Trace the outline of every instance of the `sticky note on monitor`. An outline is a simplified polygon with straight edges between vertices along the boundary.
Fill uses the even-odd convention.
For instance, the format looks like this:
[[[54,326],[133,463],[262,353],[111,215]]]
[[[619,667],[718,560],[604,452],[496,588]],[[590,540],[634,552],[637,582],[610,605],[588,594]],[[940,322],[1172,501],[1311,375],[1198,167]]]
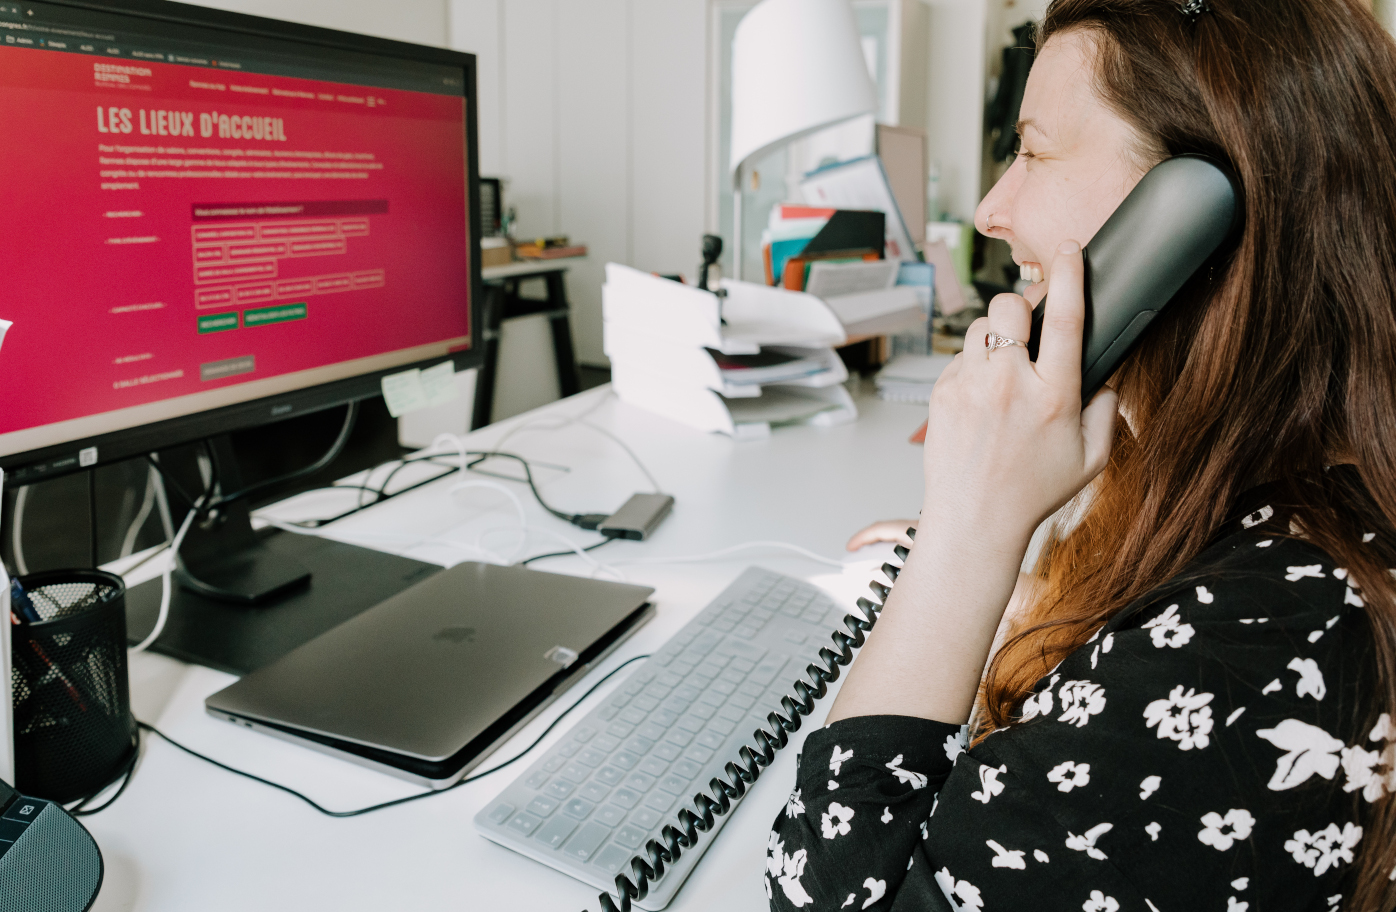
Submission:
[[[454,365],[450,360],[426,369],[413,369],[385,376],[381,381],[382,392],[391,416],[395,418],[416,411],[446,404],[456,399],[458,395],[455,379]]]

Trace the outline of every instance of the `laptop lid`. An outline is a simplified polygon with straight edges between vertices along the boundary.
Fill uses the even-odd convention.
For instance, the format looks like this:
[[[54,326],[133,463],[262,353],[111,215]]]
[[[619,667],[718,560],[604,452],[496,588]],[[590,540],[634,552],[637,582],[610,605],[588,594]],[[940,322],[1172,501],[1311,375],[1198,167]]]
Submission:
[[[469,561],[436,574],[333,629],[205,700],[208,711],[256,720],[283,731],[300,731],[315,742],[330,739],[433,763],[447,761],[506,717],[519,715],[520,705],[556,691],[548,685],[566,681],[575,662],[592,660],[602,643],[615,644],[618,628],[630,628],[643,617],[652,588]]]

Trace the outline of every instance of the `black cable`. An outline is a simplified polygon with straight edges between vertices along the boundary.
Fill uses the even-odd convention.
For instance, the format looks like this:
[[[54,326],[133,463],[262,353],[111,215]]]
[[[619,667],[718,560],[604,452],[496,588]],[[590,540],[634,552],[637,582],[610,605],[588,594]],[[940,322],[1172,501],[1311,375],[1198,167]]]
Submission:
[[[137,725],[157,736],[179,750],[229,772],[274,788],[299,799],[324,815],[337,818],[349,818],[446,793],[460,786],[479,780],[512,764],[526,755],[541,743],[552,730],[603,684],[627,666],[650,657],[647,653],[630,658],[622,663],[589,688],[584,694],[562,712],[528,747],[509,759],[483,772],[466,777],[445,788],[412,795],[349,811],[333,811],[322,806],[307,796],[288,787],[235,768],[197,752],[173,740],[153,726],[137,720]]]
[[[90,816],[106,809],[118,800],[129,785],[139,758],[139,741],[138,734],[133,733],[131,756],[114,777],[95,791],[79,800],[74,806],[65,809],[73,817]],[[122,783],[112,796],[99,806],[87,808],[87,804],[112,785],[119,778]]]
[[[312,464],[285,474],[251,484],[230,494],[218,494],[205,505],[206,510],[241,499],[274,486],[309,476],[327,467],[341,454],[347,443],[356,421],[359,405],[358,401],[351,401],[346,408],[345,420],[338,435],[327,451]]]
[[[551,558],[565,556],[576,555],[576,550],[569,550],[542,554],[531,557],[519,562],[520,567],[535,561]],[[580,549],[582,552],[589,552],[597,549],[615,540],[621,536],[618,535],[608,535],[601,541]]]
[[[170,473],[166,471],[159,460],[157,455],[149,452],[146,456],[148,462],[154,467],[168,486],[172,487],[175,491],[186,503],[192,504],[198,499],[191,497],[188,493]]]

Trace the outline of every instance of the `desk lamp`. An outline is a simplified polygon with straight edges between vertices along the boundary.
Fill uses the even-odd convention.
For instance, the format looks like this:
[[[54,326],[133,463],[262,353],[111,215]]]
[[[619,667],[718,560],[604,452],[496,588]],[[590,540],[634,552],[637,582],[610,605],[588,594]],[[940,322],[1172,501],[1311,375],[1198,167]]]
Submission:
[[[732,43],[732,108],[730,162],[734,201],[733,216],[734,278],[742,278],[742,167],[780,146],[833,125],[876,110],[876,92],[862,49],[857,24],[849,0],[763,0],[739,22]]]

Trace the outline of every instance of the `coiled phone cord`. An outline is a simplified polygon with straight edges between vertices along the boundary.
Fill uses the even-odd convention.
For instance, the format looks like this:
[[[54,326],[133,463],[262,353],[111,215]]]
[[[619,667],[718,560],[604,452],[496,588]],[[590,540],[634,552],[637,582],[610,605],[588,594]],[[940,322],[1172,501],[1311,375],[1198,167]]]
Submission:
[[[800,730],[802,716],[810,715],[827,692],[828,685],[839,678],[842,666],[848,665],[875,624],[892,588],[874,580],[868,585],[875,598],[861,598],[856,602],[864,617],[849,613],[843,618],[848,633],[836,629],[831,636],[835,648],[822,647],[818,653],[821,664],[809,663],[805,669],[806,679],[798,679],[780,703],[785,715],[773,710],[767,717],[768,726],[754,731],[751,744],[744,744],[738,751],[738,760],[725,764],[723,777],[713,777],[708,784],[708,794],[700,792],[694,795],[690,806],[677,813],[677,825],[665,825],[658,838],[649,840],[630,863],[630,874],[617,874],[615,897],[608,893],[599,894],[602,912],[631,912],[632,904],[647,897],[650,885],[660,880],[685,851],[697,844],[700,833],[714,829],[716,818],[727,814],[773,761],[776,753],[788,744],[788,733]],[[902,567],[888,561],[880,569],[894,583]],[[904,562],[910,550],[900,544],[893,550],[897,558]],[[908,528],[907,535],[914,540],[916,528]]]

